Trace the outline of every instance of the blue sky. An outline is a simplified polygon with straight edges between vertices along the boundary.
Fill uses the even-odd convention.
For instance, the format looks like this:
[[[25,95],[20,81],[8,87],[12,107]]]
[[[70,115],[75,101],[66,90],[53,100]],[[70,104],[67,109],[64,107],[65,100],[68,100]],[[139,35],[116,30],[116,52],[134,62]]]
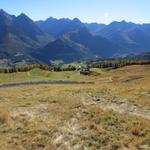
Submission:
[[[38,20],[42,19],[43,20],[51,16],[55,17],[56,18],[69,18],[71,19],[77,17],[82,21],[85,22],[94,22],[105,23],[107,24],[115,20],[119,21],[123,20],[130,21],[137,23],[150,23],[150,0],[0,0],[0,8],[5,10],[6,11],[11,14],[18,15],[23,12],[24,13],[34,20]]]

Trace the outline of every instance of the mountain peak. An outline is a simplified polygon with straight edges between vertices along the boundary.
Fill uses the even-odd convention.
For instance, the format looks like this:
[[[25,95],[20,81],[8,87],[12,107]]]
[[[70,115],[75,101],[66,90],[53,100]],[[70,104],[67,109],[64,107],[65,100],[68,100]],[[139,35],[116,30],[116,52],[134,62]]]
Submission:
[[[51,17],[50,17],[45,20],[47,21],[56,21],[58,19]]]
[[[3,22],[4,24],[4,21],[7,25],[10,24],[11,24],[12,20],[16,17],[12,15],[10,15],[2,9],[0,9],[0,18],[1,22]]]
[[[124,20],[123,20],[119,23],[128,23]]]
[[[22,13],[17,17],[20,18],[18,17],[25,18],[29,18],[26,14]]]
[[[0,14],[3,15],[8,16],[12,16],[10,15],[5,11],[2,9],[0,9]]]
[[[0,9],[0,15],[2,16],[6,16],[4,17],[12,16],[10,15],[2,9]]]
[[[120,24],[120,23],[124,24],[128,23],[124,20],[120,21],[114,21],[109,24]]]
[[[108,26],[110,26],[114,29],[122,31],[128,29],[135,28],[137,25],[131,22],[127,22],[124,20],[123,20],[119,22],[117,21],[115,21],[109,24]]]
[[[0,9],[0,13],[7,13],[2,9]]]
[[[74,18],[73,21],[77,23],[81,23],[81,22],[78,18]]]
[[[18,16],[17,15],[17,19],[24,21],[33,22],[26,14],[22,13]]]

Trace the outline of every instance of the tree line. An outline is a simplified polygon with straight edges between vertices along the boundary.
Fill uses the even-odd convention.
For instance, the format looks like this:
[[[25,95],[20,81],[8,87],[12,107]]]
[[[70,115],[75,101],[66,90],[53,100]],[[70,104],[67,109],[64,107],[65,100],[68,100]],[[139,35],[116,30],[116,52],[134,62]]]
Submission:
[[[89,68],[108,68],[115,69],[120,68],[125,66],[136,65],[145,65],[150,64],[150,61],[131,61],[127,60],[129,61],[121,60],[116,60],[112,61],[105,61],[95,62],[89,63],[87,64]]]
[[[36,68],[38,68],[42,70],[58,72],[63,71],[73,71],[78,70],[78,68],[74,66],[70,65],[66,66],[67,67],[61,66],[49,66],[46,64],[31,64],[33,65],[19,66],[15,66],[10,68],[6,68],[0,69],[0,73],[8,73],[23,72],[27,72],[32,70]],[[107,61],[95,61],[87,62],[87,67],[85,68],[106,68],[115,69],[126,66],[133,65],[143,65],[150,64],[150,61],[131,61],[127,60],[129,61],[121,60],[114,60],[110,61],[111,60]]]
[[[0,69],[0,73],[8,73],[23,72],[27,72],[32,70],[36,68],[38,68],[42,70],[51,71],[59,72],[60,71],[75,71],[76,69],[76,67],[69,65],[67,67],[57,66],[49,66],[46,64],[34,64],[32,65],[20,66],[16,66],[8,68],[2,68]]]

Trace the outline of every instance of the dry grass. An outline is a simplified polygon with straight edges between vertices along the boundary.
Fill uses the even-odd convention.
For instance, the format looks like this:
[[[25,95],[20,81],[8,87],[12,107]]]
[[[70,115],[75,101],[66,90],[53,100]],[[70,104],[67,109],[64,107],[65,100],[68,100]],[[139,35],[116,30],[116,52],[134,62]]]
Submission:
[[[35,86],[0,89],[0,149],[27,150],[69,150],[73,149],[78,150],[86,149],[91,150],[97,150],[102,149],[106,150],[113,149],[111,150],[122,149],[150,149],[150,121],[147,116],[150,112],[149,110],[150,106],[149,96],[150,92],[150,66],[131,66],[108,72],[104,72],[98,76],[80,77],[84,80],[96,81],[94,85],[41,85]],[[119,112],[120,109],[127,111]],[[143,114],[140,116],[136,115],[138,114]]]
[[[1,109],[0,114],[0,125],[6,124],[8,120],[8,112],[2,111]]]

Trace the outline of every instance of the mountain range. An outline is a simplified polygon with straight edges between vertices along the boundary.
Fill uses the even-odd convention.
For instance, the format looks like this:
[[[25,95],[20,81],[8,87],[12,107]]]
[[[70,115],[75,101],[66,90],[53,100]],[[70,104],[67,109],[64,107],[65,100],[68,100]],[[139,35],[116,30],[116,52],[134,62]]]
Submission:
[[[82,59],[89,58],[102,57],[106,58],[124,54],[135,53],[150,52],[150,24],[137,24],[130,22],[123,21],[119,22],[115,21],[108,25],[95,23],[85,23],[81,22],[78,18],[74,18],[73,20],[64,18],[58,19],[50,17],[44,21],[34,21],[26,15],[22,13],[18,16],[11,15],[1,9],[0,12],[0,64],[5,61],[8,65],[17,64],[44,63],[48,63],[52,60],[61,60],[65,62],[70,62]]]

